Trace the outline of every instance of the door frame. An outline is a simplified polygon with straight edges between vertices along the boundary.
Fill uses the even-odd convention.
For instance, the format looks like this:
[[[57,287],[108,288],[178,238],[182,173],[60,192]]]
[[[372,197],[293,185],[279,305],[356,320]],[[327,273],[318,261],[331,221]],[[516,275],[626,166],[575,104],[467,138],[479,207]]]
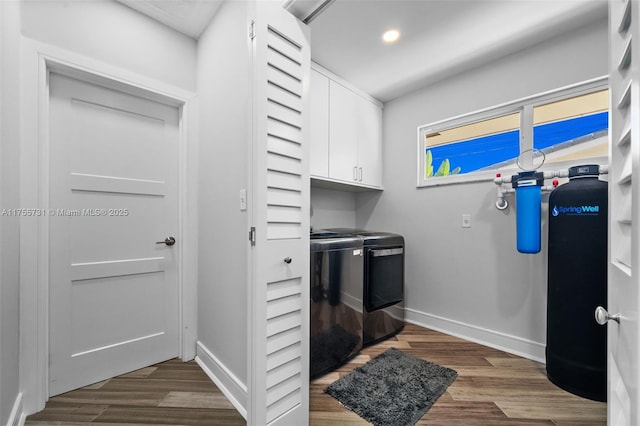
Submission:
[[[194,358],[197,333],[197,131],[195,119],[197,106],[195,93],[138,74],[76,53],[29,39],[23,39],[21,67],[21,111],[20,208],[43,212],[49,209],[49,81],[50,72],[54,72],[86,82],[122,91],[175,107],[179,111],[178,232],[178,265],[180,358],[186,361]],[[48,398],[49,324],[49,220],[47,214],[41,212],[39,216],[20,215],[20,377],[25,413],[29,414],[42,410]]]

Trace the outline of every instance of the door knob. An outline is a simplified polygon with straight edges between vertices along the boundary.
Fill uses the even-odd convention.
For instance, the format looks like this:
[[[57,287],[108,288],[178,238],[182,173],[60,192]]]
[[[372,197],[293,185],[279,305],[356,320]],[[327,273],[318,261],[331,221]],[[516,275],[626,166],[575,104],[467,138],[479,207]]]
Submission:
[[[293,260],[289,257],[285,257],[284,260],[285,263],[290,264],[292,261]]]
[[[176,242],[175,238],[171,236],[168,237],[164,239],[166,240],[156,242],[156,244],[164,244],[168,246],[173,246]]]
[[[595,319],[597,323],[601,325],[605,325],[609,320],[613,320],[619,324],[620,322],[620,314],[610,315],[604,307],[598,306],[595,311]]]

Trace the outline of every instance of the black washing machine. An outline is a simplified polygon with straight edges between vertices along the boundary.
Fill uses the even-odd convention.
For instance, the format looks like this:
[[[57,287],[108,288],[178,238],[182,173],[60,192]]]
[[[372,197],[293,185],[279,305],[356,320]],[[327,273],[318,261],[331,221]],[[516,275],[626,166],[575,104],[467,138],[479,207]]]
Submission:
[[[362,307],[363,277],[363,244],[362,239],[351,234],[325,230],[319,230],[310,233],[310,377],[313,378],[334,370],[357,354],[363,346],[363,311]]]
[[[334,228],[329,230],[344,235],[350,234],[362,238],[363,250],[363,294],[362,298],[363,306],[363,346],[370,345],[392,336],[401,331],[404,327],[404,238],[399,234],[344,228]]]

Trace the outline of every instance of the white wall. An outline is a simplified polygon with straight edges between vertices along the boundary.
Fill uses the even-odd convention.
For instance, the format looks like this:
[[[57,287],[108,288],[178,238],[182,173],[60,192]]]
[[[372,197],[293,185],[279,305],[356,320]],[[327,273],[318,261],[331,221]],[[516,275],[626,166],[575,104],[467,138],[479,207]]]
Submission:
[[[356,224],[356,200],[355,193],[317,187],[311,187],[311,226],[315,229],[319,229],[335,227],[343,227],[354,228]]]
[[[133,72],[185,89],[195,91],[196,42],[189,37],[181,34],[113,0],[72,1],[52,0],[22,0],[22,32],[24,36],[57,46],[111,64],[125,68]]]
[[[19,49],[20,31],[19,4],[15,2],[0,2],[0,166],[0,210],[19,207],[19,142],[20,137],[19,120]],[[0,394],[0,424],[4,425],[16,419],[10,419],[14,405],[19,402],[19,265],[18,251],[14,248],[19,247],[19,227],[18,218],[2,215],[0,219]]]
[[[47,1],[24,0],[19,2],[21,13],[19,21],[23,40],[22,63],[20,72],[21,104],[20,167],[21,207],[33,208],[38,206],[38,110],[37,95],[38,79],[36,50],[43,49],[51,54],[69,57],[99,71],[105,68],[111,73],[170,91],[180,91],[186,98],[196,91],[196,62],[197,46],[195,41],[112,0],[76,1],[51,0]],[[21,328],[20,335],[20,388],[23,393],[25,413],[31,413],[42,409],[45,396],[39,393],[45,386],[40,382],[42,354],[38,352],[38,338],[47,332],[39,328],[38,318],[32,312],[42,309],[36,259],[37,248],[21,252],[20,289]],[[20,230],[21,248],[38,246],[38,218],[23,218]]]
[[[248,187],[248,169],[250,133],[249,62],[247,7],[246,2],[226,2],[198,41],[198,93],[200,109],[199,170],[199,226],[198,357],[214,375],[218,384],[224,386],[243,407],[246,403],[247,363],[247,310],[248,222],[247,211],[240,211],[239,190]]]
[[[606,16],[596,22],[518,53],[388,102],[384,110],[384,192],[357,194],[357,226],[398,232],[406,238],[406,296],[407,316],[410,320],[482,341],[543,360],[546,335],[546,240],[541,253],[534,255],[518,254],[515,248],[515,217],[513,208],[501,213],[494,207],[496,188],[492,182],[451,185],[416,189],[416,127],[422,125],[608,74],[608,33]],[[461,216],[464,212],[471,214],[472,228],[461,229]]]

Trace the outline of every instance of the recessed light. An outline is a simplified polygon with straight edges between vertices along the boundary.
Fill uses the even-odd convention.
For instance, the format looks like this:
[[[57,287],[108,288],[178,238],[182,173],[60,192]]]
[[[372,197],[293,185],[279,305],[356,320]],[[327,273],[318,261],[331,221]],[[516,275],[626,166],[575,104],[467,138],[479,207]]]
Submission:
[[[385,31],[382,36],[383,41],[390,44],[395,42],[399,39],[400,35],[399,31],[394,29],[390,29],[392,30]]]

